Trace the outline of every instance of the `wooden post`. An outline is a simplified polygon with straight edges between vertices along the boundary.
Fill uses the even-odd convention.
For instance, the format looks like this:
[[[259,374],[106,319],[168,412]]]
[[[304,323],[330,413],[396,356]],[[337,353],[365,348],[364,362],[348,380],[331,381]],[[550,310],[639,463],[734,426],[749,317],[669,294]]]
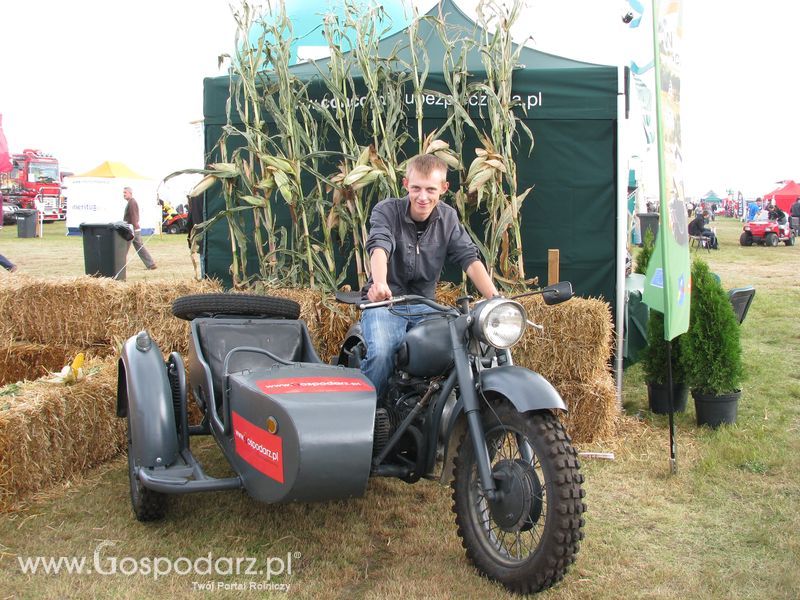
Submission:
[[[559,267],[559,249],[548,249],[548,286],[560,282]]]

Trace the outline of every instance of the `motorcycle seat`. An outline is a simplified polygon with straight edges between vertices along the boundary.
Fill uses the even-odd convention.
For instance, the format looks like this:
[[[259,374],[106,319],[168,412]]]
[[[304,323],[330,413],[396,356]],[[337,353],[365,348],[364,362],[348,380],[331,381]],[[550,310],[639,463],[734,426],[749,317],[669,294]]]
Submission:
[[[195,347],[199,352],[210,373],[215,398],[220,402],[224,381],[226,356],[236,348],[247,347],[264,349],[284,360],[294,362],[322,363],[314,349],[304,321],[277,319],[232,319],[200,318],[193,321],[192,328],[196,343]],[[228,363],[228,374],[270,368],[278,362],[265,354],[249,351],[242,351],[232,354]]]

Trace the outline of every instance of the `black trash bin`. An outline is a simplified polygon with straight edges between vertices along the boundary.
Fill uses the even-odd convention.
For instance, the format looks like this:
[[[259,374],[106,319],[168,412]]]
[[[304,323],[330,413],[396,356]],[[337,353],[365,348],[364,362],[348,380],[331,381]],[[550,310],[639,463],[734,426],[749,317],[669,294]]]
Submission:
[[[645,236],[647,231],[650,230],[653,236],[654,241],[656,237],[659,229],[659,213],[638,213],[637,216],[640,220],[641,242],[640,246],[644,244]]]
[[[17,219],[17,237],[22,238],[32,238],[36,236],[36,223],[37,211],[34,209],[20,209],[16,211]]]
[[[110,277],[120,280],[126,280],[126,257],[128,249],[128,235],[132,233],[125,223],[104,223],[90,224],[84,223],[79,226],[82,233],[85,265],[85,273],[92,276],[105,277]]]

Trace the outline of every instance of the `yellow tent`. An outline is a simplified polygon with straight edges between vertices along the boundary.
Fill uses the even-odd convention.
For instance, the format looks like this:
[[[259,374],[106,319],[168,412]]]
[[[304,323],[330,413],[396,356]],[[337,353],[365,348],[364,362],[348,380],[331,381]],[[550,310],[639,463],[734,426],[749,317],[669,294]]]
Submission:
[[[105,161],[93,169],[85,173],[78,175],[78,177],[122,178],[129,179],[144,179],[146,178],[136,173],[123,163],[110,161]]]

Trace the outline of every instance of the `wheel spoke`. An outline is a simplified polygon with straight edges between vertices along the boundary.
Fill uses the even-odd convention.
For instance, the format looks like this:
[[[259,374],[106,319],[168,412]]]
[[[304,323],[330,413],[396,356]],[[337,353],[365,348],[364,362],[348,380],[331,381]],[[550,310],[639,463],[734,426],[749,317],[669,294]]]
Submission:
[[[506,541],[507,532],[506,531],[502,531],[501,536],[501,543],[498,549],[502,551],[507,555],[508,555],[508,553]]]

